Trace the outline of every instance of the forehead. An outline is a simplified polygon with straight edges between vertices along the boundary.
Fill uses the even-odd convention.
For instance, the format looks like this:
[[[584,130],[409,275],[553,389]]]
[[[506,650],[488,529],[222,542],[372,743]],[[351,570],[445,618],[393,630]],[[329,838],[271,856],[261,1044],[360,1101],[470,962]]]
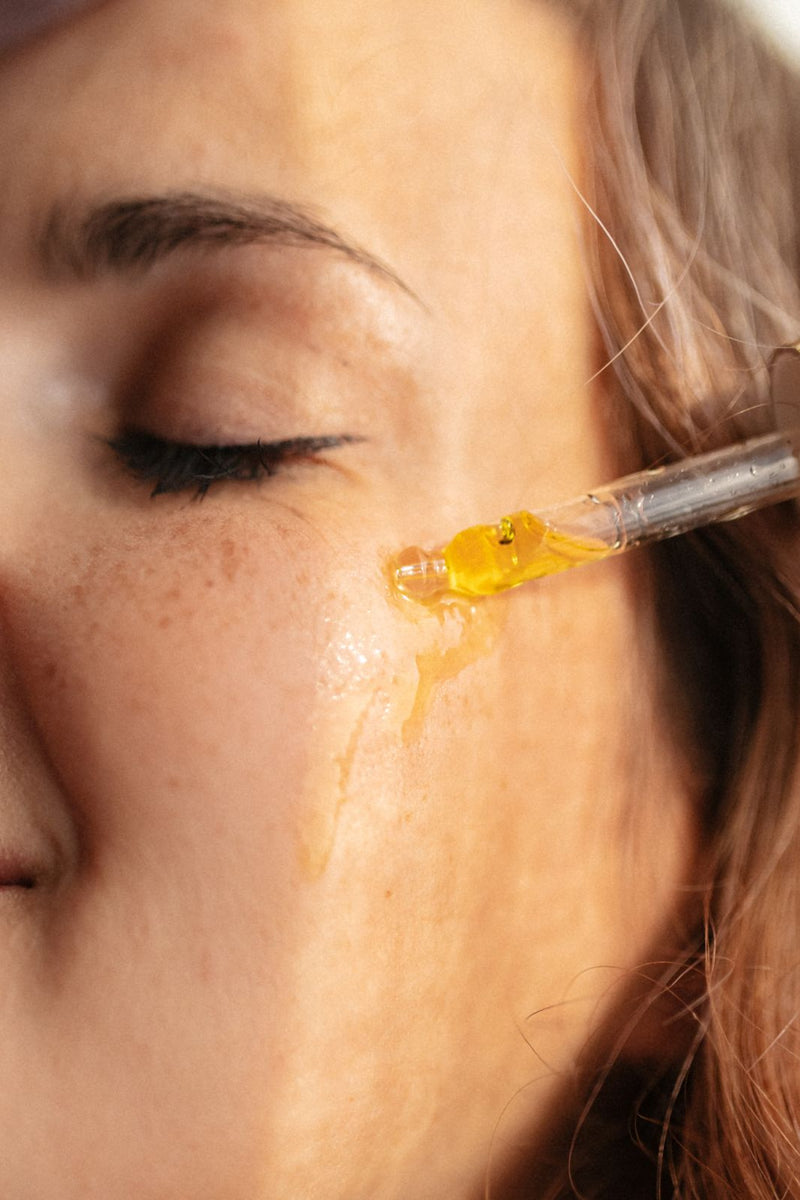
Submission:
[[[112,0],[19,54],[0,73],[0,151],[6,164],[50,190],[155,189],[182,176],[185,182],[247,189],[257,182],[299,201],[345,206],[361,219],[400,225],[412,221],[416,241],[429,230],[446,241],[450,211],[475,194],[485,206],[494,191],[525,186],[535,220],[536,193],[545,192],[555,159],[547,144],[570,156],[564,137],[564,114],[576,69],[568,32],[545,6],[504,0],[376,1],[366,6],[353,0],[289,0],[268,4],[255,0]],[[540,184],[531,189],[531,172]]]

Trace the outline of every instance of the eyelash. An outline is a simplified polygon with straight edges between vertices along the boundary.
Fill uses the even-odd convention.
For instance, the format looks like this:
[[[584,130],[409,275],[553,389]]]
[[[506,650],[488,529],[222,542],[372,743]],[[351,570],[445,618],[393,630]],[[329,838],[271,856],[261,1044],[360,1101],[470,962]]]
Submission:
[[[339,447],[361,440],[348,435],[296,438],[272,442],[224,445],[200,445],[171,441],[143,432],[130,431],[106,442],[131,475],[144,482],[153,482],[151,497],[171,493],[194,491],[196,499],[202,499],[214,483],[225,481],[254,481],[275,475],[281,468],[293,461],[311,460],[322,451]]]

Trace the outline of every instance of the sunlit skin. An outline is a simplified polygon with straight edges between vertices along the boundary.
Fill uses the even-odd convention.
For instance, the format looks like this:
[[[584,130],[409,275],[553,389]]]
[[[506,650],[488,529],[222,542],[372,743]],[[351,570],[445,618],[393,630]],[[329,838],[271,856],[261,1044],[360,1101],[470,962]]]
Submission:
[[[0,69],[0,510],[0,1156],[3,1196],[30,1200],[474,1200],[521,1144],[530,1152],[558,1081],[613,998],[612,984],[647,955],[686,878],[690,821],[668,750],[649,730],[629,574],[613,561],[470,606],[430,612],[392,596],[386,565],[404,545],[435,545],[463,526],[579,493],[609,474],[590,384],[596,357],[580,255],[580,64],[568,28],[551,9],[509,0],[279,0],[114,0],[5,61]],[[306,207],[387,268],[314,244],[182,249],[150,269],[75,278],[37,259],[37,239],[54,204],[73,214],[109,200],[176,191],[272,195]],[[262,480],[150,498],[151,485],[129,476],[104,441],[131,426],[171,440],[222,444],[329,435],[356,439]],[[632,784],[630,738],[641,761]]]

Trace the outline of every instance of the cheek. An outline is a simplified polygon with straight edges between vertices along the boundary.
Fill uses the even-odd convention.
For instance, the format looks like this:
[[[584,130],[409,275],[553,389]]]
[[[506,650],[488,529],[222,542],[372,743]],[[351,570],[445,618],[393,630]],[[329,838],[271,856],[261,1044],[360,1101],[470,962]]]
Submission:
[[[98,822],[117,816],[113,806],[136,795],[139,815],[157,816],[164,795],[197,797],[202,780],[214,790],[216,781],[228,780],[225,791],[236,791],[230,772],[247,779],[257,766],[256,748],[271,760],[280,723],[284,740],[283,763],[294,761],[297,747],[291,720],[302,698],[313,690],[312,630],[300,620],[288,621],[287,573],[276,554],[260,568],[257,546],[246,543],[235,528],[217,542],[200,545],[196,531],[163,539],[151,533],[77,551],[62,571],[50,569],[46,576],[59,579],[59,591],[36,590],[19,622],[27,622],[24,648],[36,709],[67,788]]]
[[[329,862],[342,809],[354,791],[372,793],[374,804],[398,803],[399,778],[419,756],[425,717],[439,680],[458,671],[489,645],[490,633],[459,611],[442,618],[400,611],[390,600],[378,567],[359,570],[357,554],[349,556],[295,521],[261,523],[223,516],[209,504],[204,512],[131,529],[104,542],[95,529],[82,545],[75,528],[53,533],[28,555],[27,575],[8,590],[7,602],[12,652],[49,759],[96,853],[172,871],[183,854],[199,869],[246,868],[285,882],[298,873],[306,880],[318,878]]]
[[[243,792],[249,797],[267,781],[271,820],[281,822],[303,774],[308,729],[314,725],[318,681],[319,624],[305,600],[316,586],[272,526],[268,539],[248,528],[212,517],[203,523],[193,518],[163,534],[157,524],[106,544],[98,541],[74,552],[60,570],[53,562],[52,549],[39,576],[58,580],[58,591],[36,586],[34,576],[16,621],[22,643],[20,655],[49,752],[69,794],[84,810],[89,824],[104,833],[146,820],[161,826],[189,802],[196,821],[210,821],[214,798],[229,802]]]

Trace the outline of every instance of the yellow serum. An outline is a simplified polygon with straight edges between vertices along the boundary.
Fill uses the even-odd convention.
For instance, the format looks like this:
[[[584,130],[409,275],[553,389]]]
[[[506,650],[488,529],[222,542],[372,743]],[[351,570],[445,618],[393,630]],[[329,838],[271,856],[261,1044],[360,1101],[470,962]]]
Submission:
[[[491,595],[526,582],[607,557],[615,552],[615,547],[599,539],[577,538],[549,524],[530,512],[520,511],[504,517],[497,524],[476,525],[461,531],[441,550],[430,553],[415,547],[403,551],[394,562],[393,581],[402,595],[423,603],[435,602],[448,592],[473,597]]]

